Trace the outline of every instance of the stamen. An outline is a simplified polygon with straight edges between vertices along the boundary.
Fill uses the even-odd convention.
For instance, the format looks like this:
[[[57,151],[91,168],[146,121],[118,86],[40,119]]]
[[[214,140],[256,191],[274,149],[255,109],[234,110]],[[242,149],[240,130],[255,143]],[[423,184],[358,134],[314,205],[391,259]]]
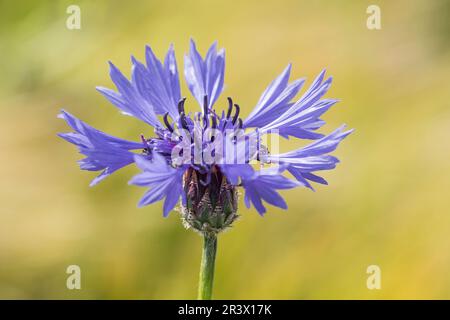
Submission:
[[[184,106],[186,99],[186,97],[183,97],[178,103],[178,111],[180,115],[185,112]]]
[[[211,119],[211,127],[212,129],[216,129],[217,127],[217,117],[215,115],[211,114],[209,116]],[[214,133],[213,133],[210,140],[212,143],[213,141],[214,143],[215,137]]]
[[[259,161],[260,161],[260,135],[259,130],[260,129],[256,128],[257,140],[257,155],[256,160]]]
[[[232,123],[234,126],[239,116],[240,110],[240,109],[239,105],[235,104],[234,105],[235,109],[236,107],[236,111],[233,117]]]
[[[183,110],[180,114],[180,118],[181,126],[183,129],[188,130],[186,119],[186,117],[184,112]]]
[[[208,105],[208,99],[207,95],[205,95],[203,101],[203,115],[204,127],[207,128],[208,126],[208,110],[209,112]]]
[[[142,141],[145,147],[144,149],[148,149],[148,151],[150,151],[150,147],[148,143],[148,142],[143,134],[141,134],[140,137],[141,137],[141,141]]]
[[[228,99],[228,103],[229,103],[228,109],[226,117],[228,119],[230,118],[233,107],[233,102],[231,97],[226,98]]]
[[[164,122],[167,128],[170,132],[173,132],[173,129],[168,120],[168,113],[169,112],[165,113],[164,118]]]
[[[217,117],[213,115],[211,115],[212,123],[212,127],[213,129],[217,128]]]
[[[243,128],[243,122],[241,118],[239,118],[238,121],[238,128],[241,129]]]

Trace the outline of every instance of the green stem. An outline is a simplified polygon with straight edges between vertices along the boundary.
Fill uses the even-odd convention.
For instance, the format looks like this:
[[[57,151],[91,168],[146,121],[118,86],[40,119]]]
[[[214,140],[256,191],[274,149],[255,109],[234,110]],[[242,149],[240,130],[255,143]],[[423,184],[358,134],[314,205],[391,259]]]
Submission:
[[[212,296],[212,292],[214,273],[215,260],[217,248],[217,235],[213,233],[204,233],[204,241],[200,271],[199,279],[198,300],[210,300]]]

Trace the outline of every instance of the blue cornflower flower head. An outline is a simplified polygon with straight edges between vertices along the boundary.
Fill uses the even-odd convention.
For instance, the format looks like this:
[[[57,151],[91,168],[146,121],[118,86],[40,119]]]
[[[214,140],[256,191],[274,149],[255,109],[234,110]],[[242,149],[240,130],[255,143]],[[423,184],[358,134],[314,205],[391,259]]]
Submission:
[[[181,201],[180,211],[185,225],[203,233],[217,233],[230,226],[237,217],[238,188],[243,188],[246,207],[253,205],[261,216],[267,211],[262,201],[286,210],[287,204],[277,191],[301,186],[313,189],[312,183],[327,184],[326,180],[316,174],[317,171],[334,169],[339,160],[330,154],[351,131],[342,126],[326,136],[316,131],[326,123],[319,118],[338,100],[323,98],[332,83],[332,77],[325,79],[325,71],[321,72],[300,98],[295,99],[304,84],[304,79],[290,81],[291,64],[268,86],[247,118],[241,119],[240,107],[228,97],[228,106],[221,111],[216,111],[216,103],[224,88],[225,52],[214,43],[203,58],[197,50],[195,43],[191,39],[189,52],[184,59],[184,75],[187,86],[200,107],[198,112],[185,112],[186,98],[181,96],[179,75],[173,47],[170,47],[163,62],[156,57],[150,47],[146,46],[145,65],[132,57],[132,80],[128,79],[110,62],[110,76],[118,91],[100,87],[96,89],[123,113],[134,117],[146,123],[154,129],[153,137],[138,135],[136,141],[129,141],[106,134],[92,127],[63,110],[60,115],[74,131],[59,135],[77,147],[86,157],[79,162],[81,170],[102,171],[90,184],[94,185],[121,168],[134,163],[143,171],[130,180],[130,184],[149,188],[138,204],[144,206],[164,199],[163,212],[165,217]],[[284,153],[271,153],[263,142],[265,136],[275,134],[284,138],[294,137],[313,141],[304,147]]]

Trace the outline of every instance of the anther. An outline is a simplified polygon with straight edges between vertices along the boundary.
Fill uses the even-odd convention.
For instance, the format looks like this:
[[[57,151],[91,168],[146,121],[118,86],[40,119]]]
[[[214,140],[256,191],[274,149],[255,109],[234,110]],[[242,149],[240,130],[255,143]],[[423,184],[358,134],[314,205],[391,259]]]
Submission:
[[[180,115],[185,112],[184,108],[185,100],[186,102],[186,97],[183,97],[178,103],[178,111]]]
[[[238,128],[241,129],[243,128],[243,122],[241,118],[239,118],[238,121]]]
[[[207,95],[205,95],[203,101],[203,119],[205,128],[208,127],[208,99]]]
[[[188,129],[186,119],[186,117],[184,112],[181,112],[180,115],[180,119],[181,127],[186,130]]]
[[[228,119],[230,118],[233,107],[233,102],[231,97],[226,98],[228,99],[229,106],[228,107],[226,118]]]
[[[170,132],[173,132],[173,129],[168,120],[168,113],[169,112],[165,113],[163,120],[164,118],[164,122],[167,128]]]
[[[217,117],[213,115],[211,115],[212,123],[212,127],[214,130],[217,126]]]
[[[141,139],[141,140],[145,147],[144,149],[146,149],[150,150],[150,147],[147,140],[146,139],[143,134],[140,135]]]
[[[234,105],[235,109],[236,107],[236,111],[233,117],[232,123],[234,126],[239,116],[240,110],[240,109],[239,105],[235,104]]]

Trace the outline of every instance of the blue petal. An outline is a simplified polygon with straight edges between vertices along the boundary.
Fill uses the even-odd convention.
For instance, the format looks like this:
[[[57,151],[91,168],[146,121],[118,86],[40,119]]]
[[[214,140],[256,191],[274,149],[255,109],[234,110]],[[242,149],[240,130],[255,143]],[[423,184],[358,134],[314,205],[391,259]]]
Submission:
[[[266,188],[262,188],[258,190],[258,191],[264,201],[274,206],[279,207],[283,209],[287,209],[287,205],[283,198],[275,191],[272,189]]]
[[[261,129],[262,132],[269,130],[285,128],[289,127],[302,128],[308,126],[312,123],[316,123],[321,120],[318,118],[329,109],[333,105],[338,101],[332,99],[322,100],[319,99],[325,94],[329,87],[329,83],[324,83],[315,93],[294,103],[290,109],[275,121]]]
[[[345,124],[334,131],[330,134],[304,147],[285,153],[272,157],[277,158],[297,158],[315,156],[322,155],[334,151],[342,140],[351,133],[354,131],[352,130],[343,131],[345,130]]]
[[[164,62],[164,68],[170,87],[171,96],[173,102],[177,105],[181,98],[181,93],[180,86],[178,69],[175,56],[174,49],[173,45],[171,45],[166,55]]]
[[[278,134],[283,137],[285,138],[289,138],[289,136],[295,137],[300,139],[304,139],[315,140],[320,138],[324,136],[323,134],[315,132],[311,130],[303,129],[305,128],[287,127],[283,127],[278,130]]]
[[[261,196],[257,193],[255,189],[250,186],[246,188],[245,197],[245,201],[247,208],[250,208],[250,204],[251,202],[260,215],[264,215],[266,213],[266,209],[263,204],[261,198]]]
[[[178,117],[178,111],[177,106],[180,99],[180,89],[177,65],[174,53],[173,46],[170,46],[165,59],[164,65],[158,60],[149,46],[146,46],[146,60],[147,68],[135,59],[133,59],[133,63],[137,66],[137,72],[136,85],[140,93],[153,107],[157,114],[162,114],[169,113],[173,120]]]
[[[294,104],[289,101],[296,95],[299,90],[303,80],[294,83],[289,86],[287,84],[290,68],[289,66],[266,90],[256,108],[245,122],[245,126],[254,126],[259,127],[261,134],[268,133],[272,133],[278,129],[278,134],[286,138],[290,136],[306,139],[318,139],[324,136],[313,131],[320,128],[325,122],[319,118],[324,113],[333,105],[338,101],[331,99],[321,99],[328,90],[332,81],[331,77],[324,81],[325,69],[320,73],[305,93]],[[265,104],[259,104],[262,100]],[[273,96],[278,97],[275,101]]]
[[[161,127],[160,123],[156,115],[154,108],[148,100],[141,96],[135,84],[131,83],[120,71],[119,69],[110,62],[110,77],[118,89],[117,93],[109,89],[101,87],[97,87],[97,90],[101,93],[113,104],[121,110],[124,114],[133,116],[155,127]],[[136,65],[134,64],[132,73],[135,78],[136,75]]]
[[[342,126],[330,134],[304,147],[285,153],[277,155],[272,155],[268,157],[272,162],[284,164],[288,166],[288,170],[297,180],[308,188],[313,189],[311,185],[307,180],[313,181],[322,184],[327,184],[326,180],[312,173],[316,171],[327,170],[333,169],[339,161],[337,158],[328,154],[336,149],[338,145],[344,138],[350,134],[353,130],[344,131],[345,126]]]
[[[182,176],[185,170],[185,169],[181,167],[176,169],[172,167],[166,162],[165,158],[157,153],[154,153],[151,161],[144,157],[139,155],[135,155],[135,161],[138,166],[143,172],[132,178],[129,183],[135,185],[142,186],[150,188],[139,202],[139,206],[144,206],[163,199],[165,197],[166,199],[163,208],[163,215],[166,217],[176,204],[182,194]]]
[[[263,200],[268,203],[281,208],[286,209],[287,205],[281,196],[275,191],[278,189],[287,189],[296,187],[302,184],[289,179],[281,175],[284,168],[277,169],[276,173],[273,169],[266,170],[264,169],[254,173],[251,177],[241,177],[242,185],[245,190],[245,202],[248,208],[251,202],[260,215],[262,215],[267,211],[261,201]]]
[[[208,98],[208,107],[211,108],[219,97],[223,89],[225,66],[225,53],[223,49],[217,52],[217,43],[214,43],[210,48],[204,60],[196,49],[195,43],[191,38],[189,54],[185,56],[185,66],[184,71],[186,82],[191,92],[202,108],[205,94]]]
[[[79,151],[87,157],[79,161],[80,168],[84,170],[95,171],[105,170],[100,175],[91,182],[91,186],[96,184],[114,172],[123,167],[134,162],[134,154],[128,150],[143,149],[142,143],[133,142],[112,136],[93,128],[64,110],[57,117],[64,119],[67,123],[75,132],[58,134],[60,137],[77,146]]]
[[[150,47],[146,46],[146,55],[147,67],[132,57],[133,66],[132,71],[131,82],[110,62],[110,74],[112,79],[118,90],[118,92],[102,87],[97,87],[97,90],[101,93],[112,103],[120,109],[126,114],[131,115],[155,127],[161,126],[155,115],[169,113],[173,120],[178,117],[178,111],[177,106],[180,99],[180,86],[176,61],[173,46],[170,46],[165,58],[164,65],[157,59]]]
[[[297,80],[288,85],[289,77],[291,69],[290,63],[285,69],[281,75],[280,75],[269,85],[261,96],[256,106],[243,123],[245,127],[262,127],[270,123],[278,118],[289,109],[292,105],[290,102],[300,90],[304,82],[304,79]]]
[[[221,170],[224,174],[228,180],[229,183],[233,185],[238,185],[239,183],[239,179],[244,178],[249,178],[253,176],[254,172],[253,168],[248,164],[220,164],[219,166]]]
[[[313,181],[317,183],[327,185],[328,183],[325,179],[319,176],[315,175],[311,173],[304,172],[303,175],[306,179]]]

